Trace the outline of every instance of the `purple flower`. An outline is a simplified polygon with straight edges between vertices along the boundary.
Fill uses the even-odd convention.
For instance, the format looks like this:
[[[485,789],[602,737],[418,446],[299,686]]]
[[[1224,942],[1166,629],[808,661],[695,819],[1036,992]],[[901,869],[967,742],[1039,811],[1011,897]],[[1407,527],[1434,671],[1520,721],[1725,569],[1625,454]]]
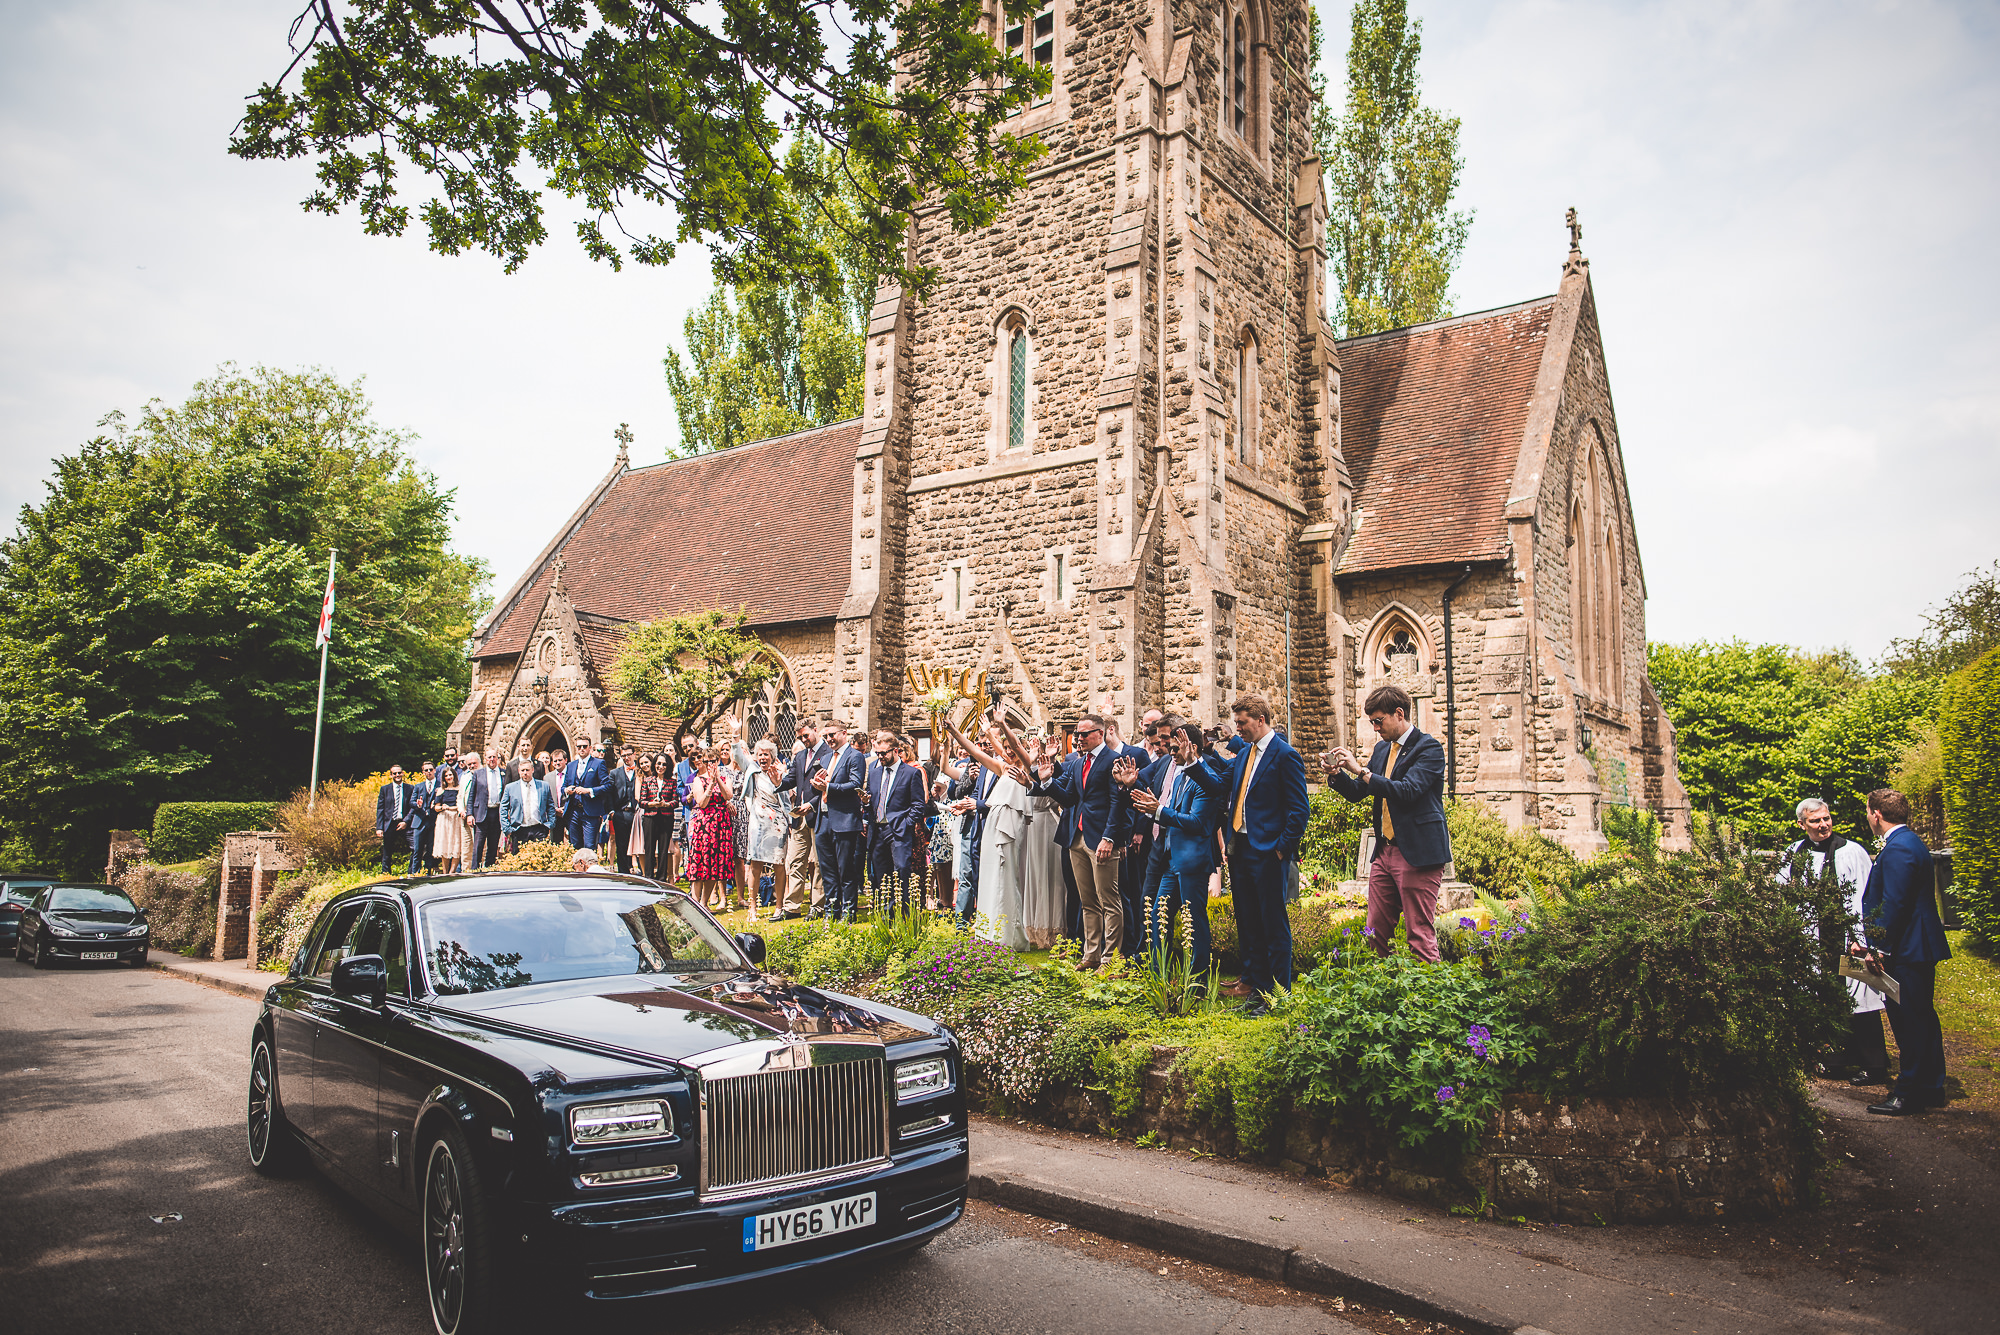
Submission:
[[[1437,1090],[1436,1097],[1437,1101],[1442,1104],[1451,1101],[1455,1096],[1456,1091],[1452,1085],[1444,1085]]]
[[[1458,920],[1459,927],[1469,929],[1475,927],[1476,923],[1472,917],[1462,916]]]

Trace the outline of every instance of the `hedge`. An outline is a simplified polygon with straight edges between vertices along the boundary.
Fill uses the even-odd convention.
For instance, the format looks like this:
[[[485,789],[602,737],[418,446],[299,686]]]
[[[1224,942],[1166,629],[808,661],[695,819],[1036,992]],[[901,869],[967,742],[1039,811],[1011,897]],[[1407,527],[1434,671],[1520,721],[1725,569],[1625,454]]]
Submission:
[[[1945,685],[1938,732],[1943,758],[1945,804],[1953,855],[1953,878],[1960,910],[1967,926],[1987,942],[2000,942],[2000,649],[1992,650],[1951,676]]]
[[[176,802],[160,804],[155,814],[148,853],[157,862],[171,864],[205,856],[217,851],[223,836],[231,832],[269,829],[277,804],[270,802]]]

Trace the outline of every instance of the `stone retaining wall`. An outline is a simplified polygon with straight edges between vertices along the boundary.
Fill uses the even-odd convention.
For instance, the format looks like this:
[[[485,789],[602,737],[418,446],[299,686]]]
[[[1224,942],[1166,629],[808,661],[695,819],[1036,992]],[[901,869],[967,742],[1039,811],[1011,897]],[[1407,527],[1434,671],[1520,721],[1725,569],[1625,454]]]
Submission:
[[[1512,1094],[1471,1156],[1425,1153],[1398,1147],[1385,1132],[1356,1121],[1285,1110],[1276,1116],[1285,1133],[1282,1152],[1262,1158],[1295,1172],[1451,1207],[1486,1202],[1497,1216],[1581,1224],[1753,1218],[1796,1209],[1803,1168],[1789,1116],[1744,1097],[1729,1099],[1583,1098],[1552,1102],[1530,1094]],[[1135,1136],[1154,1131],[1166,1148],[1243,1158],[1232,1125],[1190,1112],[1186,1080],[1169,1070],[1176,1054],[1162,1049],[1144,1078],[1142,1105],[1131,1119],[1117,1121],[1103,1092],[1065,1085],[1045,1093],[1027,1112],[1037,1120],[1062,1128]]]

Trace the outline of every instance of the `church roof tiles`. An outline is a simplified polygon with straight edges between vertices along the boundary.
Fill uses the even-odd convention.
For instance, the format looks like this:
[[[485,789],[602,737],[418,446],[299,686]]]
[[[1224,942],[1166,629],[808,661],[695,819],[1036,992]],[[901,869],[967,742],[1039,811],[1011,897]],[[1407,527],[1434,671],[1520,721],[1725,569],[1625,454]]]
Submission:
[[[1350,471],[1362,520],[1339,566],[1342,576],[1412,566],[1501,559],[1505,556],[1507,503],[1555,304],[1553,296],[1513,306],[1347,340],[1340,343],[1342,447]]]
[[[542,609],[560,557],[563,594],[579,612],[628,622],[715,608],[748,607],[753,626],[834,618],[843,600],[849,581],[852,480],[861,422],[857,419],[725,450],[622,472],[572,520],[568,530],[507,599],[473,652],[478,659],[520,654]]]

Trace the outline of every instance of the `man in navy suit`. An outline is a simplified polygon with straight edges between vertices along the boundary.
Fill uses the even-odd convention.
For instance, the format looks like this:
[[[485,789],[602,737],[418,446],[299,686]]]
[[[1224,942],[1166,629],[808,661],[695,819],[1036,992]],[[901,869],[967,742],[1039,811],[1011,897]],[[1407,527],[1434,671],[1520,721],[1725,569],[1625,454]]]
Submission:
[[[871,897],[879,897],[882,880],[890,876],[907,891],[913,866],[912,855],[916,849],[927,804],[925,776],[917,766],[900,761],[897,736],[885,728],[875,734],[875,760],[868,766],[865,815],[868,833],[868,878]]]
[[[1869,945],[1851,947],[1854,953],[1875,961],[1900,987],[1900,999],[1884,999],[1887,1016],[1899,1050],[1901,1070],[1887,1098],[1867,1111],[1885,1115],[1913,1114],[1946,1103],[1944,1055],[1940,1023],[1934,1006],[1936,964],[1952,957],[1937,909],[1932,855],[1919,836],[1908,828],[1909,804],[1904,794],[1890,788],[1869,793],[1867,815],[1870,829],[1882,842],[1862,898],[1862,919]]]
[[[404,861],[408,859],[412,842],[411,836],[417,817],[418,787],[405,781],[405,771],[399,764],[390,768],[388,781],[378,791],[376,828],[381,844],[381,871],[386,874],[391,870],[392,856],[401,854]]]
[[[1126,926],[1121,936],[1121,951],[1128,957],[1135,957],[1144,943],[1142,939],[1147,899],[1146,871],[1151,852],[1151,821],[1132,820],[1119,870],[1119,888],[1122,922]],[[1106,743],[1117,758],[1130,763],[1129,767],[1114,764],[1114,779],[1121,774],[1134,774],[1145,771],[1157,763],[1158,758],[1144,746],[1125,743],[1115,718],[1109,717],[1107,709]]]
[[[1417,730],[1409,719],[1414,706],[1406,691],[1389,684],[1372,690],[1363,708],[1380,737],[1365,768],[1346,747],[1331,752],[1332,787],[1350,800],[1374,800],[1373,822],[1378,840],[1368,879],[1367,935],[1377,954],[1388,955],[1398,915],[1404,919],[1411,951],[1418,957],[1435,963],[1439,958],[1434,926],[1436,902],[1452,851],[1442,801],[1446,764],[1444,749],[1437,739]]]
[[[1252,693],[1238,698],[1231,707],[1240,746],[1231,765],[1224,830],[1243,975],[1231,994],[1253,997],[1248,1013],[1261,1016],[1267,1008],[1261,997],[1279,986],[1290,987],[1293,978],[1292,935],[1286,910],[1287,864],[1296,860],[1309,813],[1303,762],[1296,751],[1272,729],[1271,705],[1263,695]]]
[[[489,749],[485,756],[485,767],[467,770],[462,782],[468,789],[463,801],[471,823],[471,846],[465,866],[470,869],[493,865],[499,854],[502,831],[501,813],[506,783],[498,749]]]
[[[597,755],[586,751],[570,762],[563,772],[562,785],[567,842],[573,847],[596,849],[598,830],[605,818],[605,798],[611,786],[607,765]]]
[[[1162,939],[1177,906],[1188,915],[1193,939],[1192,972],[1197,976],[1207,973],[1210,963],[1211,933],[1207,912],[1209,878],[1216,867],[1215,838],[1227,792],[1226,779],[1203,755],[1205,741],[1201,728],[1170,717],[1163,729],[1169,751],[1132,790],[1131,801],[1141,821],[1157,826],[1147,878],[1152,907],[1148,946],[1156,955],[1171,952],[1176,944]]]
[[[1119,889],[1120,855],[1129,833],[1130,810],[1122,790],[1113,781],[1113,766],[1123,754],[1107,744],[1105,720],[1098,714],[1084,714],[1071,729],[1077,749],[1065,759],[1059,773],[1039,775],[1029,788],[1034,795],[1050,797],[1069,810],[1064,814],[1061,842],[1066,846],[1082,906],[1084,951],[1078,967],[1093,970],[1120,951],[1125,923]]]
[[[867,766],[861,751],[848,745],[849,730],[844,722],[835,721],[826,732],[833,751],[825,767],[811,781],[822,802],[816,838],[822,877],[826,884],[826,913],[852,921],[859,900],[863,828],[862,805]]]
[[[821,741],[817,720],[803,719],[797,725],[797,736],[802,746],[791,755],[785,777],[777,784],[780,791],[793,791],[796,804],[786,848],[787,875],[783,901],[772,921],[783,921],[795,913],[822,910],[824,901],[824,885],[819,875],[815,848],[816,828],[820,811],[820,793],[812,785],[812,774],[824,768],[833,751]]]

